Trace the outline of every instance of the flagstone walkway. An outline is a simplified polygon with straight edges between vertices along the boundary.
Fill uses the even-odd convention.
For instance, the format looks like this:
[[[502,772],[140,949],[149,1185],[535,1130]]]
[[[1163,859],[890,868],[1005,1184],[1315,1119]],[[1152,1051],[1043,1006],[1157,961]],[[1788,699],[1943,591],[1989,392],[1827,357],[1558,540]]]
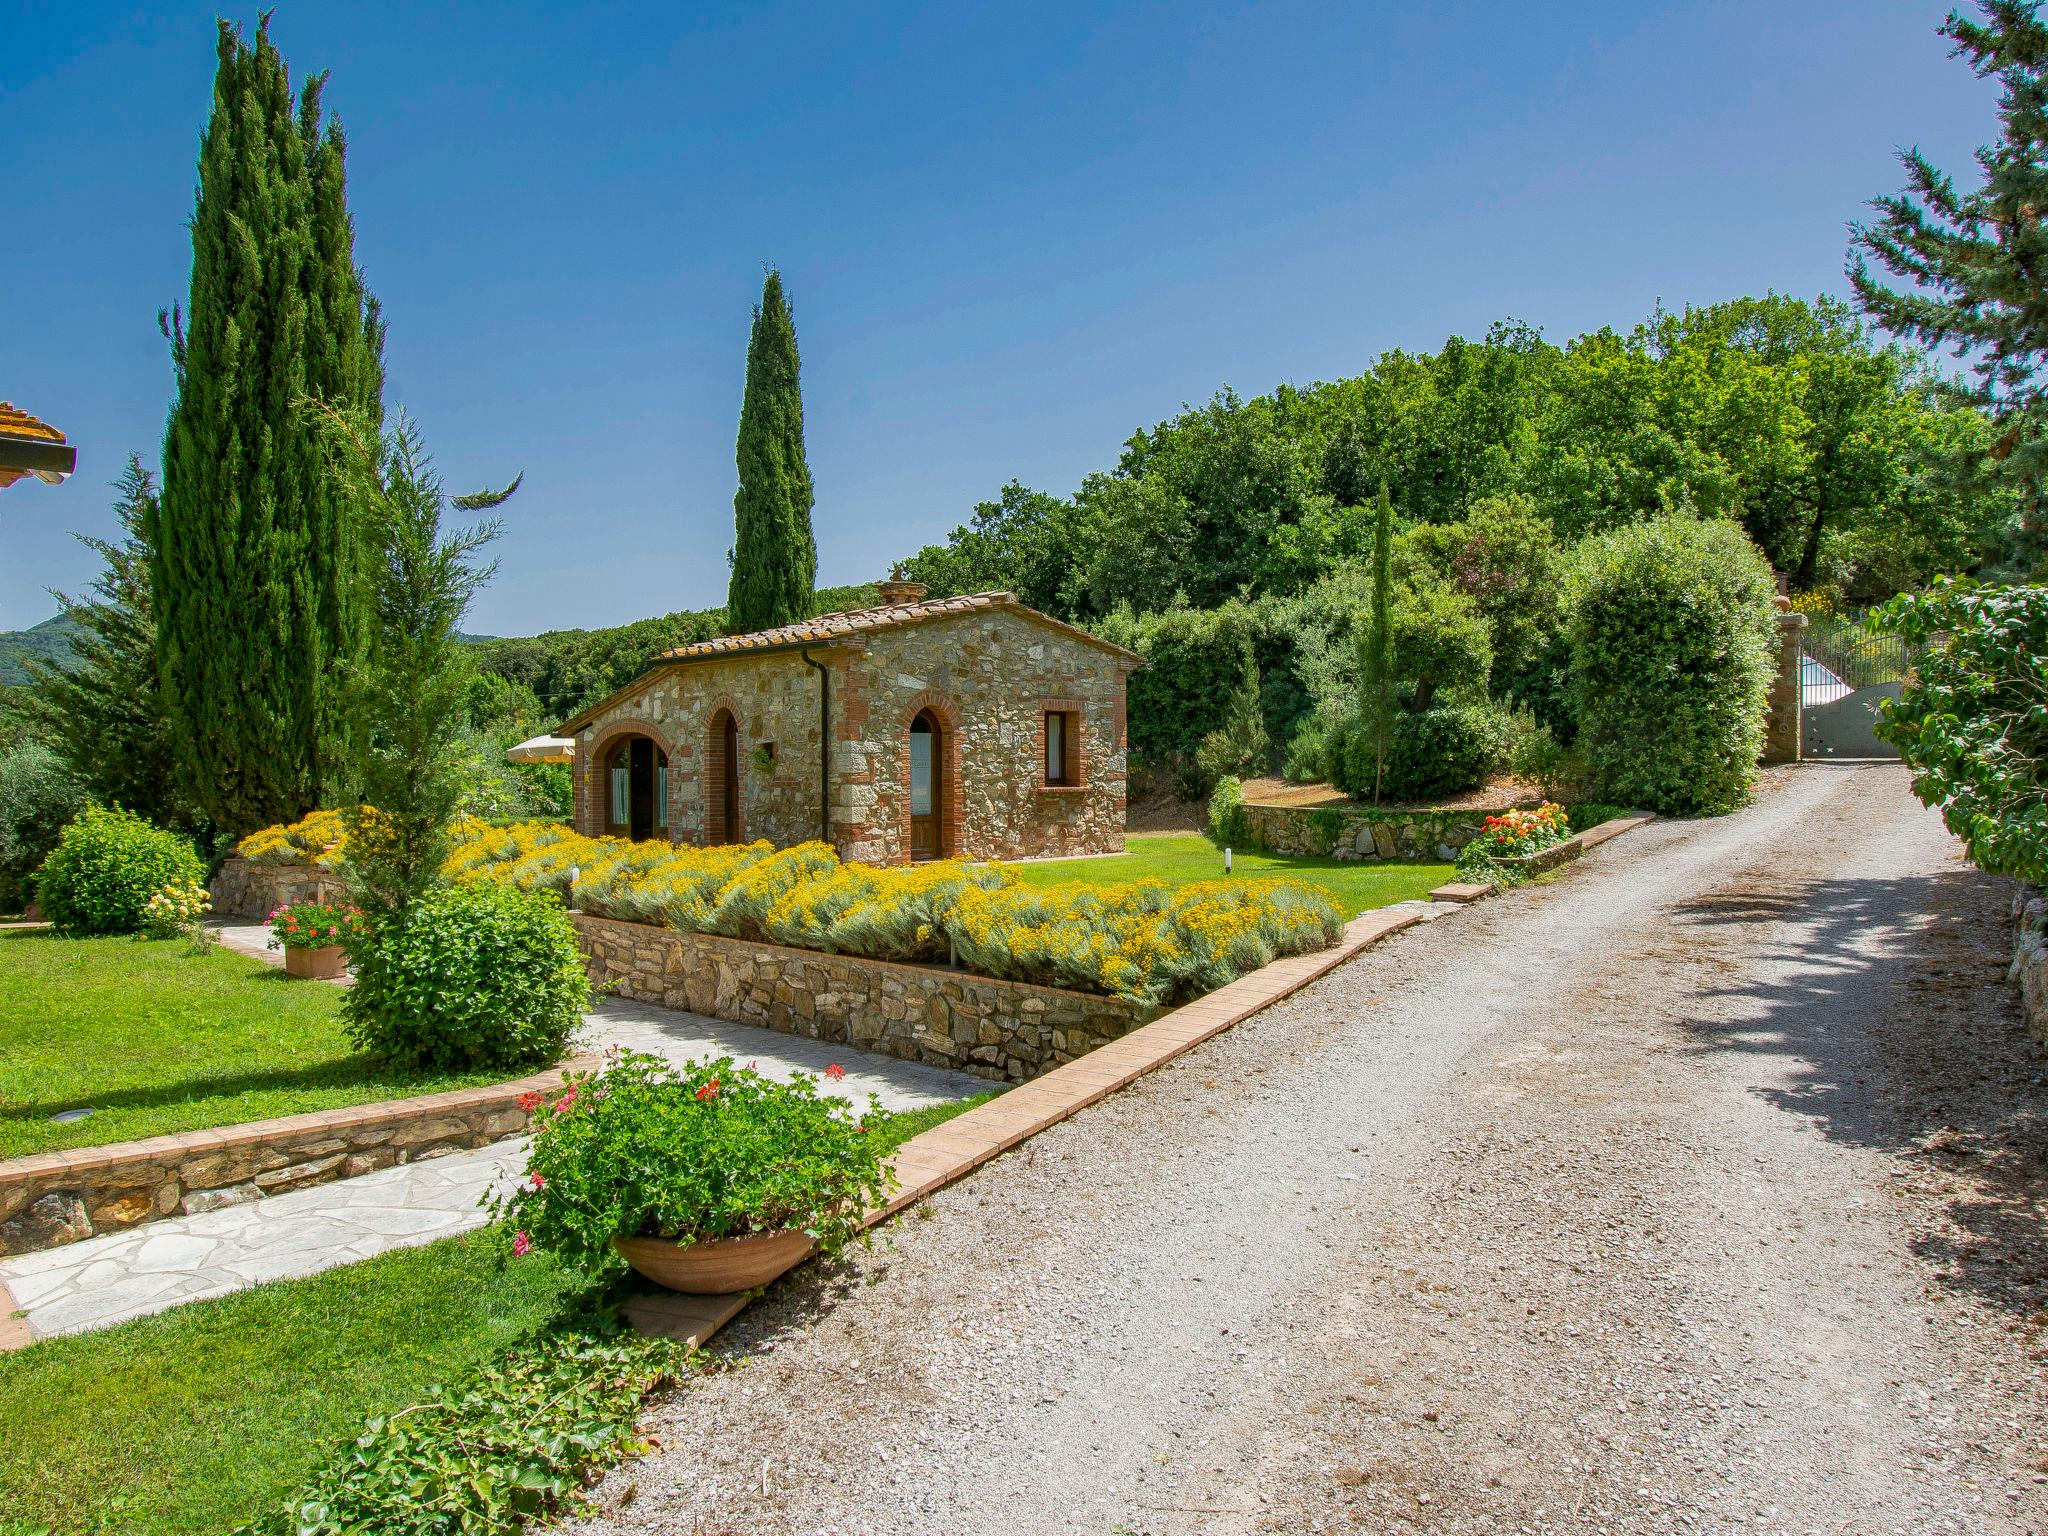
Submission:
[[[33,1338],[90,1330],[272,1280],[298,1277],[474,1228],[487,1219],[478,1202],[486,1192],[515,1176],[523,1161],[524,1137],[187,1217],[174,1218],[0,1261],[0,1284],[11,1292]],[[887,1110],[907,1110],[947,1102],[988,1090],[991,1085],[977,1077],[615,998],[590,1013],[576,1043],[584,1051],[615,1044],[680,1061],[726,1055],[778,1078],[842,1064],[845,1078],[822,1084],[829,1092],[863,1105],[872,1092]]]

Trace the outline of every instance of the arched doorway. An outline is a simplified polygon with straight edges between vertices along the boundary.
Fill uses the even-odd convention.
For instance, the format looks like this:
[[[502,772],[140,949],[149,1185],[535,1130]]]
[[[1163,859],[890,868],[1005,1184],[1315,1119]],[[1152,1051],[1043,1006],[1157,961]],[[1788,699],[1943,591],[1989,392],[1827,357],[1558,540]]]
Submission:
[[[649,737],[636,735],[624,737],[612,748],[605,764],[606,792],[606,834],[640,841],[667,834],[669,823],[667,786],[668,762],[665,752]]]
[[[720,708],[713,716],[708,729],[705,841],[709,846],[739,842],[742,835],[742,813],[740,789],[740,752],[737,722],[731,710]]]
[[[916,862],[944,857],[944,808],[949,788],[944,781],[944,751],[943,728],[937,716],[929,708],[919,712],[909,727],[910,858]]]

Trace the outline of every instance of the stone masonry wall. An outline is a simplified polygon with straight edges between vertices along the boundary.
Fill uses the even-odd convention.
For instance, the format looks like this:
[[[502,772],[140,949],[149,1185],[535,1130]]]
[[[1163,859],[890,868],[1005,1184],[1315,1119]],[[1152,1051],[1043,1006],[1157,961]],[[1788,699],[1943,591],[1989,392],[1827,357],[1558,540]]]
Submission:
[[[844,858],[888,865],[909,858],[909,733],[914,717],[928,707],[941,723],[942,853],[977,860],[1121,851],[1126,793],[1124,689],[1125,662],[1113,653],[1001,607],[949,615],[816,647],[811,654],[831,672],[831,838]],[[819,676],[792,651],[658,668],[640,691],[615,704],[578,732],[575,825],[592,836],[604,832],[604,762],[623,735],[647,734],[668,754],[670,836],[688,843],[707,841],[716,719],[730,709],[739,728],[741,813],[735,839],[790,844],[819,836]],[[1045,785],[1043,723],[1047,711],[1069,711],[1078,721],[1080,782],[1072,787]]]
[[[303,900],[333,903],[341,901],[346,893],[338,876],[316,866],[254,864],[237,854],[225,861],[209,883],[214,916],[264,920],[281,904]]]
[[[711,936],[572,913],[594,981],[635,999],[817,1040],[848,1045],[1002,1081],[1023,1081],[1119,1038],[1148,1017],[1138,1005],[1121,999],[981,977],[947,969],[899,964]]]
[[[51,1247],[175,1214],[194,1214],[502,1140],[524,1130],[530,1117],[519,1101],[523,1094],[559,1087],[564,1070],[596,1066],[596,1058],[585,1058],[514,1082],[299,1115],[204,1131],[0,1161],[0,1256]]]
[[[2023,885],[2016,895],[2013,908],[2016,944],[2008,978],[2018,987],[2028,1031],[2036,1044],[2048,1049],[2048,903],[2039,892]]]
[[[1327,855],[1343,860],[1451,860],[1478,834],[1487,816],[1500,814],[1511,806],[1452,811],[1382,810],[1367,806],[1287,807],[1246,803],[1243,808],[1255,846],[1277,853]]]
[[[1801,755],[1801,688],[1803,629],[1808,622],[1806,615],[1785,609],[1777,613],[1778,635],[1776,666],[1769,694],[1764,747],[1760,761],[1766,763],[1797,762]]]

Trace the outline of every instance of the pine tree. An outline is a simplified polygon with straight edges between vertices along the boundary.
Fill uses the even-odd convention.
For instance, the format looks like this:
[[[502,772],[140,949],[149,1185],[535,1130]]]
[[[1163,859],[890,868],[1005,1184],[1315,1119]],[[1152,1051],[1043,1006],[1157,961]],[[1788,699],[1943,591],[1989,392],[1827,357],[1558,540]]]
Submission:
[[[1360,712],[1372,744],[1374,756],[1373,802],[1380,801],[1395,710],[1395,684],[1391,606],[1391,553],[1394,529],[1393,507],[1387,488],[1382,484],[1375,507],[1371,604],[1359,642]]]
[[[79,625],[69,661],[61,667],[31,661],[32,685],[22,697],[21,709],[76,779],[94,798],[135,811],[162,825],[183,825],[190,821],[189,809],[176,797],[171,735],[158,682],[149,549],[144,533],[158,502],[154,479],[133,454],[117,486],[116,515],[125,537],[118,542],[76,535],[106,562],[89,601],[59,596],[65,614]]]
[[[1857,253],[1847,274],[1863,308],[1888,331],[1971,359],[1972,395],[2004,427],[1987,456],[1973,447],[1960,467],[1968,479],[2015,489],[2037,536],[2042,526],[2044,474],[2048,474],[2048,227],[2048,26],[2038,17],[2039,0],[1980,0],[1981,23],[1952,12],[1940,31],[1980,77],[1996,77],[2001,87],[2001,138],[1975,155],[1984,182],[1966,193],[1915,149],[1900,156],[1909,181],[1905,191],[1873,202],[1881,216],[1875,224],[1854,226]],[[1883,285],[1869,270],[1869,257],[1911,286],[1903,292]]]
[[[345,143],[338,127],[321,125],[322,75],[312,78],[295,104],[284,60],[269,39],[266,15],[251,46],[228,22],[220,22],[212,115],[201,142],[189,303],[165,320],[178,382],[164,446],[162,497],[150,524],[159,667],[182,787],[199,810],[229,833],[295,817],[322,800],[342,798],[351,749],[340,684],[363,661],[365,553],[345,519],[307,400],[324,400],[377,424],[381,414],[381,323],[354,264],[345,195]]]
[[[813,487],[805,455],[797,341],[778,271],[769,271],[754,317],[748,352],[746,386],[737,439],[739,486],[735,499],[735,541],[727,607],[728,631],[742,633],[792,622],[808,613],[816,576],[816,553],[811,521]]]

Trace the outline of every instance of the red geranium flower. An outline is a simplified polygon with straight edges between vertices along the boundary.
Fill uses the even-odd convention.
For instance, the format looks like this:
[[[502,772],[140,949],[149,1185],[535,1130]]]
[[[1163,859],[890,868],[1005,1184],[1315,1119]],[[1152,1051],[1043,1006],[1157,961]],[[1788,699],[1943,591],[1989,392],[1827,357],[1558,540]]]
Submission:
[[[531,1249],[531,1241],[527,1232],[521,1230],[515,1234],[513,1245],[513,1252],[515,1257],[524,1258]]]
[[[713,1078],[698,1089],[695,1096],[698,1101],[708,1101],[715,1098],[719,1091],[720,1084],[718,1078]]]
[[[537,1170],[530,1175],[532,1187],[536,1190],[542,1189],[546,1182],[544,1174]]]
[[[542,1101],[542,1094],[536,1090],[523,1093],[517,1100],[518,1107],[524,1112],[530,1114],[536,1111]]]
[[[846,1075],[844,1067],[836,1063],[827,1066],[824,1072],[825,1077],[837,1081]]]

